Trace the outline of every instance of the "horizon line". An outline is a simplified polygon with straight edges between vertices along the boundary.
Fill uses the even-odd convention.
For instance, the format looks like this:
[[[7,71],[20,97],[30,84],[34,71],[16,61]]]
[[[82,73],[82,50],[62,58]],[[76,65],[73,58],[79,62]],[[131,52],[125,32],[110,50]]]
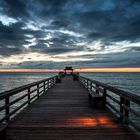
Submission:
[[[137,68],[132,68],[126,67],[124,68],[81,68],[77,69],[79,68],[74,69],[74,72],[140,72],[140,68],[136,67]],[[0,69],[0,72],[58,72],[63,71],[63,69]]]

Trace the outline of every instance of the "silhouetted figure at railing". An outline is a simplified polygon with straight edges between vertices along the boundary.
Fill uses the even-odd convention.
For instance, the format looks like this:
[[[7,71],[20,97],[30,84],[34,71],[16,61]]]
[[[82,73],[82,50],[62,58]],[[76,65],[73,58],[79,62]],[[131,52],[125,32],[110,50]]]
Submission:
[[[79,79],[79,73],[73,73],[72,76],[73,76],[73,80],[78,81]]]
[[[57,79],[56,77],[56,82],[59,83],[61,83],[61,74],[58,74]]]

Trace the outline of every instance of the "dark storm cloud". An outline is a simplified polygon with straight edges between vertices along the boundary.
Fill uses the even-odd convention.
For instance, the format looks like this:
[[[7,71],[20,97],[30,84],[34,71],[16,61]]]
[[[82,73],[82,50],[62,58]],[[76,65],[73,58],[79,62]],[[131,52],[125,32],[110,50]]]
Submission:
[[[26,26],[25,25],[23,22],[18,22],[9,26],[3,25],[0,21],[0,48],[1,52],[0,50],[0,55],[4,55],[19,54],[23,52],[24,48],[21,46],[24,45],[28,44],[31,42],[27,41],[28,37],[24,36],[27,35],[25,34],[32,35],[37,38],[42,37],[43,37],[43,33],[39,31],[35,31],[28,29],[21,30],[23,29],[21,28]]]
[[[84,50],[84,46],[77,46],[76,42],[77,43],[78,42],[76,38],[70,35],[58,32],[56,34],[55,32],[55,37],[52,38],[47,40],[38,39],[38,41],[37,45],[33,46],[30,46],[30,48],[34,53],[34,51],[43,53],[54,54],[60,54],[66,52],[76,51],[80,51]],[[49,45],[48,48],[45,44],[42,43],[48,43]],[[49,42],[53,42],[52,43],[52,44],[50,43],[50,45]]]
[[[6,12],[7,15],[17,18],[18,16],[19,18],[28,16],[27,6],[27,4],[28,6],[27,1],[23,0],[0,0],[2,1],[1,5],[2,4],[4,12]]]
[[[110,0],[110,2],[114,2],[114,7],[113,5],[111,9],[107,9],[109,8],[108,5],[104,6],[104,8],[100,5],[95,8],[83,11],[79,11],[76,13],[74,13],[75,19],[76,21],[80,23],[81,27],[81,29],[85,29],[85,34],[86,32],[88,33],[87,37],[89,37],[93,40],[98,38],[99,39],[104,39],[110,41],[114,41],[129,40],[133,41],[139,38],[140,34],[139,29],[140,31],[138,24],[139,26],[140,14],[139,16],[140,10],[140,4],[136,4],[134,1],[132,5],[132,1],[116,1]],[[94,6],[94,2],[93,0],[93,4]]]
[[[13,23],[8,18],[6,22],[5,19],[0,19],[0,55],[7,55],[19,54],[27,51],[51,54],[59,54],[69,52],[75,52],[87,50],[96,50],[94,47],[89,49],[88,45],[94,41],[100,41],[101,47],[100,51],[106,51],[106,46],[112,45],[116,42],[124,41],[128,41],[131,43],[140,41],[140,1],[138,0],[78,0],[0,0],[0,8],[1,16],[9,17],[17,21]],[[133,46],[123,53],[127,54],[126,55],[133,51],[138,52],[139,50],[139,46]],[[114,61],[113,59],[108,60],[105,58],[97,62],[110,63]],[[28,46],[29,50],[25,50],[24,46]],[[83,45],[78,45],[82,42],[86,43]],[[88,58],[92,56],[82,56],[85,58]],[[118,61],[119,59],[114,56],[115,60]],[[8,22],[7,25],[3,23]],[[35,40],[33,45],[33,40]],[[120,56],[123,58],[123,55]],[[91,62],[85,63],[87,64]]]
[[[9,27],[10,26],[7,26],[3,25],[0,21],[0,55],[4,55],[15,54],[20,53],[22,48],[21,49],[21,45],[19,48],[19,44],[23,44],[25,43],[24,41],[24,37],[25,39],[24,35],[19,28],[22,27],[22,24],[18,23],[14,25]]]
[[[55,20],[51,23],[50,28],[54,29],[63,28],[67,28],[69,24],[67,21],[63,21]]]

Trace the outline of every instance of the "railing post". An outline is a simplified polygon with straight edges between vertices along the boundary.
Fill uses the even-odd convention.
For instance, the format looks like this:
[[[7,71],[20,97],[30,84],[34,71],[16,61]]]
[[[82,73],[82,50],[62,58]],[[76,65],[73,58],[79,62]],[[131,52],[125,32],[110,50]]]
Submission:
[[[49,88],[49,80],[47,80],[47,91]]]
[[[88,91],[88,80],[86,80],[86,87]]]
[[[120,97],[120,121],[123,122],[124,118],[124,98],[122,97]]]
[[[48,80],[48,90],[50,87],[50,80]]]
[[[128,107],[130,107],[130,100],[128,100],[122,97],[120,97],[120,113],[121,113],[120,117],[120,121],[128,125],[129,121],[128,123],[129,113],[129,112],[126,108],[125,110],[125,106]]]
[[[129,123],[127,119],[130,117],[129,116],[129,112],[126,108],[125,110],[125,117],[128,118],[124,120],[126,121],[124,123],[128,125],[128,123]],[[125,105],[128,107],[130,107],[130,100],[125,99]]]
[[[30,88],[28,88],[28,105],[30,105]]]
[[[51,80],[49,78],[49,88],[51,88]]]
[[[37,84],[37,96],[39,99],[39,84]]]
[[[90,81],[90,89],[88,90],[92,91],[92,81]]]
[[[53,79],[50,79],[51,83],[51,86],[50,87],[54,86],[53,85]]]
[[[46,90],[45,89],[45,84],[46,86],[45,82],[44,80],[43,85],[44,94]]]
[[[47,88],[47,83],[46,82],[48,81],[45,81],[45,92]]]
[[[84,78],[84,85],[86,89],[86,80]]]
[[[106,106],[106,96],[107,92],[106,88],[104,88],[103,93],[103,103],[104,109]]]
[[[10,112],[9,105],[5,110],[5,115],[8,116]],[[8,105],[9,103],[9,96],[5,98],[5,105]],[[6,120],[7,123],[10,119],[10,117],[7,117]]]
[[[54,77],[52,80],[53,85],[52,83],[53,86],[54,84]]]
[[[54,84],[54,78],[52,78],[52,87]]]
[[[98,92],[97,88],[99,88],[99,85],[96,84],[96,92],[97,93],[99,94],[99,90]]]
[[[53,85],[55,85],[55,76],[53,79]]]
[[[53,77],[52,82],[53,80],[53,85],[55,85],[55,82]]]

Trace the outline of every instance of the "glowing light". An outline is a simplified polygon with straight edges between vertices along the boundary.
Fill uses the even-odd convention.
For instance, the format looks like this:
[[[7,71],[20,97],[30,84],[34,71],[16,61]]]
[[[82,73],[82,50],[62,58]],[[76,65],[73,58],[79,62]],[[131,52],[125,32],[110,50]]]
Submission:
[[[64,124],[65,122],[67,125],[71,124],[69,125],[80,126],[96,126],[97,125],[97,121],[95,119],[88,117],[80,117],[82,118],[78,117],[80,118],[75,118],[69,119],[69,118],[65,120]]]
[[[95,119],[86,117],[84,118],[75,119],[74,122],[76,125],[80,125],[89,126],[96,126],[97,125],[97,121]]]
[[[111,120],[111,119],[105,116],[101,116],[97,117],[82,117],[68,118],[62,122],[64,122],[64,124],[75,126],[80,127],[84,126],[85,127],[92,127],[101,126],[110,128],[118,126]]]
[[[101,117],[98,119],[99,123],[100,124],[104,125],[111,124],[111,121],[106,117]]]

